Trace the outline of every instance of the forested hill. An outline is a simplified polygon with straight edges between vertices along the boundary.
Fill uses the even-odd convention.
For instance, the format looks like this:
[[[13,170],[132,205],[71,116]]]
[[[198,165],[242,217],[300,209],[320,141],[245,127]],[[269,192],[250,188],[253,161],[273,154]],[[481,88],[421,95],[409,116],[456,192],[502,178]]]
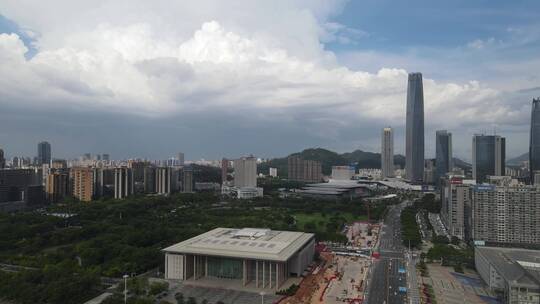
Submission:
[[[318,148],[309,148],[311,149],[306,149],[301,152],[291,154],[290,156],[299,156],[305,159],[321,161],[323,174],[327,175],[331,174],[331,167],[341,165],[353,165],[359,168],[380,168],[380,153],[367,152],[359,150],[356,150],[352,152],[340,154],[326,149]],[[269,168],[274,167],[278,169],[278,174],[283,177],[287,176],[287,157],[276,158],[258,165],[258,173],[268,174]],[[395,166],[404,167],[405,163],[405,157],[401,155],[394,155]]]

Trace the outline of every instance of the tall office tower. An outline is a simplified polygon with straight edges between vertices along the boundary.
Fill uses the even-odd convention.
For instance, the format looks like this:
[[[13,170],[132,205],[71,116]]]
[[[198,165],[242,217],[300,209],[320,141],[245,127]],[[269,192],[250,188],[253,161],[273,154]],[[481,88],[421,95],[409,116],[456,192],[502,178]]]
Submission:
[[[0,148],[0,169],[1,169],[5,168],[6,164],[6,162],[3,149]]]
[[[387,128],[383,128],[382,132],[381,155],[381,172],[382,178],[393,177],[394,175],[394,147],[393,132],[392,128],[388,127]]]
[[[414,183],[422,183],[424,175],[424,103],[423,90],[422,73],[410,73],[408,76],[407,103],[406,116],[406,173],[407,179]]]
[[[227,180],[229,163],[228,159],[224,158],[223,158],[221,162],[221,175],[222,185],[225,184],[226,184]]]
[[[488,176],[501,176],[505,174],[505,138],[497,135],[473,135],[473,153],[472,157],[473,161],[472,167],[473,171],[473,179],[475,179],[477,183],[482,183],[486,181]]]
[[[322,181],[322,167],[321,162],[313,160],[305,160],[298,156],[288,156],[288,179],[291,180],[309,183],[316,183]]]
[[[438,183],[447,173],[452,172],[453,168],[452,142],[452,134],[444,130],[436,131],[436,159],[435,178],[435,182]]]
[[[255,157],[249,156],[251,157],[243,157],[239,159],[234,160],[234,186],[239,188],[243,187],[256,188],[257,186],[257,166]]]
[[[535,174],[540,173],[540,97],[538,98],[533,98],[532,104],[531,117],[530,135],[529,158],[529,168],[531,183],[535,184]]]
[[[125,167],[114,168],[114,199],[122,199],[134,194],[134,186],[133,169]]]
[[[48,142],[44,141],[39,143],[38,142],[37,151],[37,164],[40,165],[46,164],[50,164],[51,160],[51,146]]]
[[[540,245],[540,189],[534,186],[514,185],[500,185],[484,184],[475,186],[472,193],[473,201],[473,210],[472,214],[473,228],[473,239],[476,241],[483,241],[494,244],[528,245]]]
[[[76,167],[71,169],[72,191],[73,196],[81,201],[88,202],[93,199],[94,191],[94,169],[87,167]]]
[[[451,236],[455,236],[461,240],[468,241],[472,235],[472,199],[471,195],[472,191],[472,185],[475,182],[471,180],[464,180],[463,176],[451,175],[441,180],[441,203],[442,203],[440,215],[443,223]]]
[[[148,166],[144,168],[144,193],[155,193],[156,191],[156,169],[157,168]]]
[[[169,195],[177,190],[178,182],[178,170],[171,167],[160,167],[156,169],[155,182],[155,192],[159,194]]]
[[[182,191],[184,193],[193,193],[194,184],[193,169],[190,167],[184,167],[182,171],[182,186],[183,184]]]
[[[46,180],[46,185],[45,189],[46,197],[48,202],[55,203],[60,201],[68,195],[69,183],[69,177],[67,173],[61,172],[55,172],[47,175]]]
[[[178,152],[177,155],[177,165],[180,166],[184,166],[184,153],[180,152]]]

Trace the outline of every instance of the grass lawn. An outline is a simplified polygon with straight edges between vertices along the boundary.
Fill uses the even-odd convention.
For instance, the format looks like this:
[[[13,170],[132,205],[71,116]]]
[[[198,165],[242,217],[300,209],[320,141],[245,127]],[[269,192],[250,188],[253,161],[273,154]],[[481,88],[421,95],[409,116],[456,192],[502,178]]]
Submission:
[[[305,224],[309,222],[314,222],[318,229],[322,229],[324,230],[330,218],[336,215],[345,218],[346,222],[349,223],[356,221],[360,221],[367,220],[367,216],[361,215],[363,216],[355,216],[351,213],[347,212],[341,212],[343,213],[331,214],[327,214],[324,217],[322,213],[294,213],[293,215],[297,222],[297,227],[303,229]]]

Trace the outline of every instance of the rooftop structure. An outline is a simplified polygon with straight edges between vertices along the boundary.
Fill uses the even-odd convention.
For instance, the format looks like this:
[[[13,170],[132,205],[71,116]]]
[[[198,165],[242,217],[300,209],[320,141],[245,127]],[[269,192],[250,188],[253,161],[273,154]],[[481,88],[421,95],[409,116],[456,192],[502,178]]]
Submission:
[[[297,193],[304,195],[325,199],[332,199],[347,198],[352,199],[358,197],[365,196],[369,187],[365,184],[352,180],[332,180],[327,183],[323,183],[309,184],[301,189],[297,190]]]
[[[475,265],[481,277],[491,289],[499,291],[504,294],[504,303],[540,303],[540,251],[512,248],[482,247],[475,247]]]

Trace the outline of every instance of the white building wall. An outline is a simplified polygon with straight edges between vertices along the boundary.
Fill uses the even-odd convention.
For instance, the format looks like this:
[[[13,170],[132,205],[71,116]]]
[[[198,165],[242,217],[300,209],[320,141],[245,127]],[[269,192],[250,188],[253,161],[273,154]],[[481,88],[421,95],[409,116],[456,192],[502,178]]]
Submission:
[[[183,266],[184,259],[184,255],[166,253],[165,264],[166,262],[165,269],[165,278],[167,279],[171,279],[184,280],[184,264]]]

